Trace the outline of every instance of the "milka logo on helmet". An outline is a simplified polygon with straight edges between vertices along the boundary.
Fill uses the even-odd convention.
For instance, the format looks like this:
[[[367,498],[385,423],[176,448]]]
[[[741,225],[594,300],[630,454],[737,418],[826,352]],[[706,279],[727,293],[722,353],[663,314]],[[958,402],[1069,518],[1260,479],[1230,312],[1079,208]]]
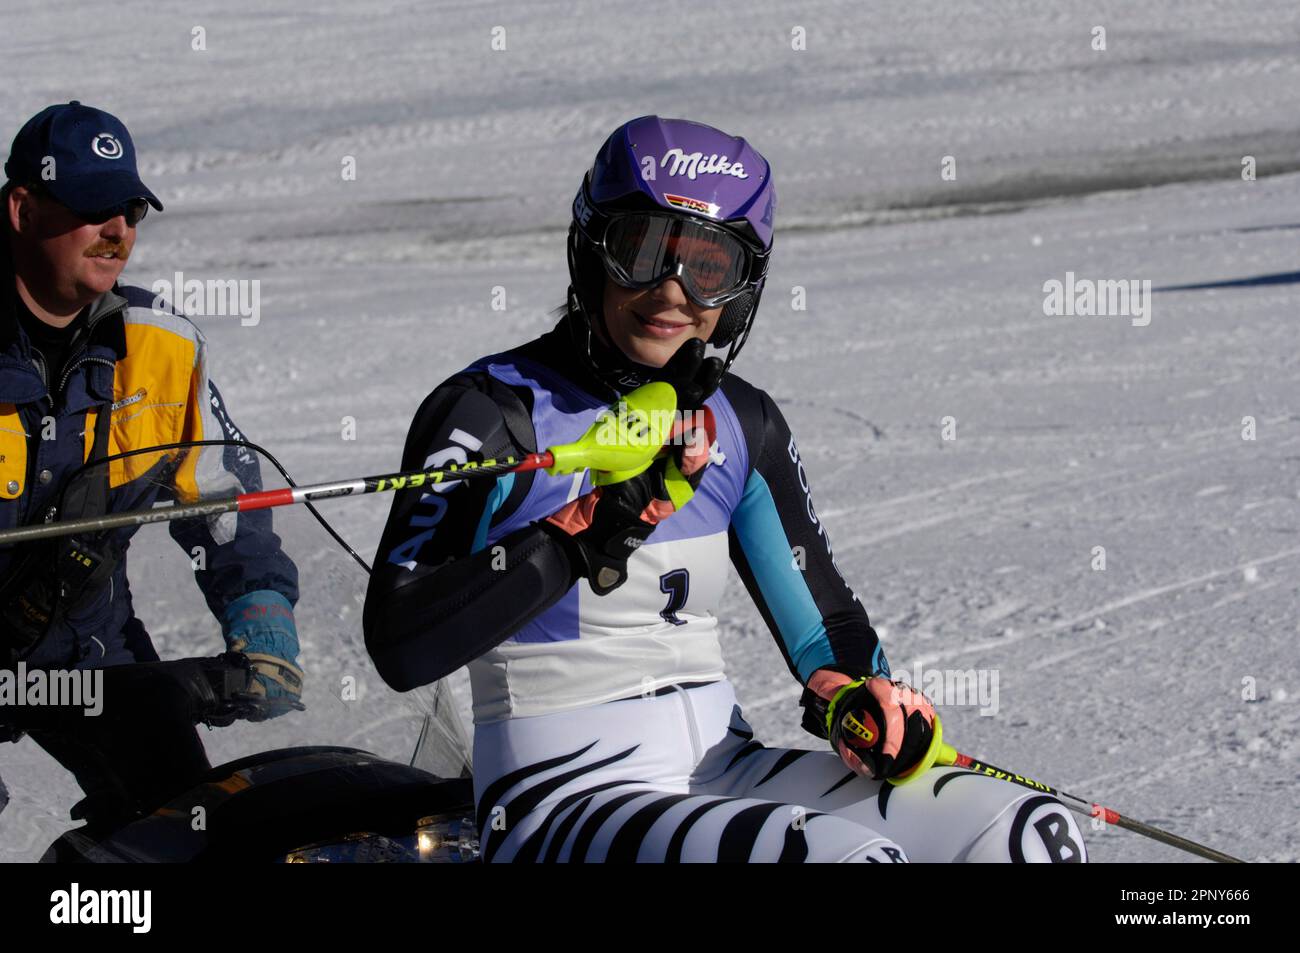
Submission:
[[[665,193],[664,198],[670,205],[703,214],[714,218],[718,217],[720,210],[720,205],[688,197],[669,193]]]
[[[91,147],[93,152],[99,157],[110,160],[121,158],[124,152],[123,146],[114,136],[108,133],[100,133],[92,140]]]
[[[692,181],[702,174],[718,174],[729,175],[742,179],[749,178],[741,162],[730,163],[725,155],[712,154],[706,157],[700,152],[685,154],[681,148],[674,148],[665,153],[660,161],[660,167],[665,169],[672,160],[672,165],[666,173],[670,176],[685,175]]]

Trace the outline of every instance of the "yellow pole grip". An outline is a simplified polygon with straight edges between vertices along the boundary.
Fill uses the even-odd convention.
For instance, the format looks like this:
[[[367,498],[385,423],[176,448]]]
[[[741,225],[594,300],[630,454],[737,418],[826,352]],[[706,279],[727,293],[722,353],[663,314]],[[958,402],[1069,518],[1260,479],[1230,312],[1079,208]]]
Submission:
[[[913,782],[935,764],[948,766],[955,763],[958,754],[955,748],[943,741],[942,724],[936,712],[934,720],[932,741],[925,755],[916,766],[903,775],[886,779],[895,786]]]

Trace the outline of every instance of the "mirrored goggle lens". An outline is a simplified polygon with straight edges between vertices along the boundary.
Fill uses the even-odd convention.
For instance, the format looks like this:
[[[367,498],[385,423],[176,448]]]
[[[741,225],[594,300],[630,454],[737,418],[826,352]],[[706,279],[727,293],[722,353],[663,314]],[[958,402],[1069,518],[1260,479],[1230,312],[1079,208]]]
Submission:
[[[606,232],[605,247],[611,259],[630,281],[636,284],[650,284],[678,271],[679,263],[689,285],[698,296],[710,298],[730,293],[744,284],[748,270],[748,251],[739,239],[723,229],[681,218],[650,215],[627,215],[612,220]]]

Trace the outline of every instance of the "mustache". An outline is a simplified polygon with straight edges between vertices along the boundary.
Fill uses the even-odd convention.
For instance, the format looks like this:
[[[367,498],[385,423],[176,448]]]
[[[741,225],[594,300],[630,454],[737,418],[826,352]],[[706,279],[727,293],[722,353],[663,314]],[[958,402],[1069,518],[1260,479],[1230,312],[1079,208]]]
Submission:
[[[126,261],[130,252],[130,248],[118,242],[112,242],[100,239],[82,253],[86,257],[95,257],[109,253],[113,254],[115,258]]]

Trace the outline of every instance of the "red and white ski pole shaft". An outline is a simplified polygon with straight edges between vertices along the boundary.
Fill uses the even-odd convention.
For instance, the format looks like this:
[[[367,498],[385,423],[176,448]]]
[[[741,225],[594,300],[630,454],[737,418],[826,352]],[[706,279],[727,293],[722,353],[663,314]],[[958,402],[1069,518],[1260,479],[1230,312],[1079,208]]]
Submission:
[[[230,498],[153,508],[22,527],[0,531],[0,546],[87,532],[95,532],[131,526],[270,508],[346,496],[353,496],[431,486],[455,480],[498,478],[503,475],[549,468],[555,464],[552,451],[530,454],[519,460],[512,456],[502,459],[451,465],[430,470],[403,472],[289,488],[243,493]]]
[[[1126,817],[1111,809],[1019,774],[1007,771],[960,752],[944,740],[942,723],[937,714],[934,718],[932,741],[925,755],[916,766],[902,776],[888,779],[895,785],[914,784],[931,766],[938,765],[959,767],[997,779],[1004,780],[1057,798],[1070,809],[1085,816],[1102,818],[1105,823],[1112,824],[1213,861],[1224,863],[1245,863],[1242,860],[1139,821]]]
[[[650,382],[621,397],[618,407],[601,414],[582,437],[572,443],[555,445],[541,452],[526,454],[520,461],[512,456],[418,471],[401,472],[335,482],[240,494],[230,498],[152,508],[0,530],[0,546],[61,536],[243,511],[437,485],[452,481],[497,478],[505,475],[545,469],[552,476],[590,469],[612,481],[628,478],[644,470],[658,456],[668,451],[667,441],[681,429],[675,427],[676,393],[666,382]]]
[[[1242,860],[1139,821],[1124,816],[1109,808],[1054,788],[1041,782],[995,767],[968,755],[957,752],[944,744],[944,750],[935,763],[953,765],[1013,783],[1057,797],[1072,810],[1089,817],[1101,817],[1104,821],[1213,861],[1224,863],[1245,863]],[[947,756],[951,751],[951,761]]]

